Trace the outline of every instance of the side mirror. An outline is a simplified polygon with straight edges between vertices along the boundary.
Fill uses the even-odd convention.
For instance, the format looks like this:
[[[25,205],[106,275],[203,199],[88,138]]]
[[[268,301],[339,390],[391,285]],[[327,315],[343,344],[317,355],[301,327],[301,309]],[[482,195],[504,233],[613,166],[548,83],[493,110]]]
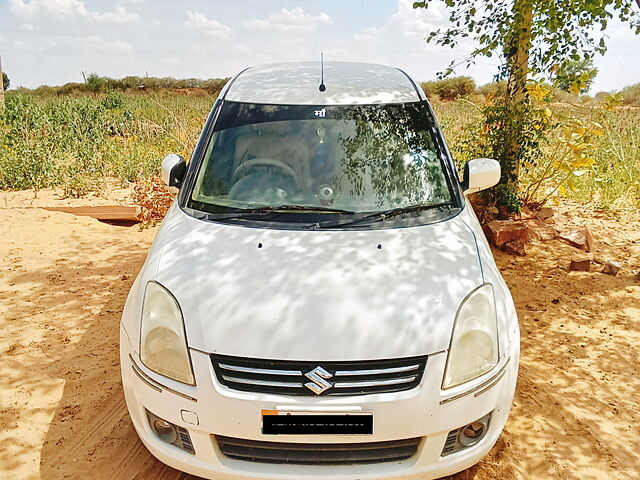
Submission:
[[[499,162],[495,160],[486,158],[481,158],[468,161],[465,165],[463,181],[461,183],[463,191],[465,195],[489,188],[495,185],[499,182],[501,174],[501,168]]]
[[[169,154],[162,160],[161,174],[162,180],[169,186],[180,187],[186,171],[186,164],[185,160],[182,156],[175,154]]]

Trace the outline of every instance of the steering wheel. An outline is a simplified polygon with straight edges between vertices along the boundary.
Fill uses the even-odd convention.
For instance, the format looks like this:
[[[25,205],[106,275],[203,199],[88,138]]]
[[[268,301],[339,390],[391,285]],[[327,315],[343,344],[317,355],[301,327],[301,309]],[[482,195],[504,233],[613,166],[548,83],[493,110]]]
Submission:
[[[299,188],[299,181],[296,173],[291,166],[281,160],[263,157],[258,157],[241,163],[235,170],[232,175],[231,184],[235,184],[238,180],[247,175],[248,171],[256,167],[266,166],[271,167],[275,167],[288,176],[294,181],[295,185]]]

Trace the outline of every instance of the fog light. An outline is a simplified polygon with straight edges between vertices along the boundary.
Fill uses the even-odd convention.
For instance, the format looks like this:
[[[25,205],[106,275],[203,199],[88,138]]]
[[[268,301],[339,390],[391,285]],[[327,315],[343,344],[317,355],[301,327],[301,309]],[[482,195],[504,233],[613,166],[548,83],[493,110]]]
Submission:
[[[476,438],[481,435],[484,429],[484,425],[482,423],[478,422],[474,422],[471,424],[466,426],[463,430],[463,434],[468,437],[471,438]]]
[[[486,426],[482,423],[477,421],[470,424],[463,428],[461,433],[460,440],[463,446],[469,446],[477,442],[483,434]]]
[[[174,445],[182,449],[191,454],[195,454],[195,451],[188,430],[178,425],[173,424],[159,417],[148,411],[146,411],[149,424],[151,429],[159,439],[166,443]]]
[[[164,441],[168,443],[174,443],[177,438],[177,434],[176,430],[172,424],[160,418],[156,418],[152,424],[152,428],[157,435]]]
[[[450,431],[447,436],[441,455],[444,456],[463,450],[476,444],[484,438],[488,430],[491,416],[491,413],[463,427]]]

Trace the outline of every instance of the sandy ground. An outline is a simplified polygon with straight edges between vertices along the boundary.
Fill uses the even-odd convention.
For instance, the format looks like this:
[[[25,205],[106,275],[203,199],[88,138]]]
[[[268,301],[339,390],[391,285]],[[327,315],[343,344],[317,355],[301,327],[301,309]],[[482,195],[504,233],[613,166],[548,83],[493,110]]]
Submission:
[[[57,207],[99,206],[108,205],[129,205],[133,189],[133,183],[125,187],[120,186],[119,183],[113,180],[107,180],[104,184],[104,190],[99,193],[91,193],[82,198],[63,197],[61,192],[51,189],[47,189],[35,191],[32,189],[12,192],[4,191],[0,191],[0,208],[24,208]]]
[[[0,479],[112,478],[117,479],[179,479],[194,478],[165,466],[152,457],[138,440],[128,417],[120,384],[118,360],[118,323],[123,302],[155,234],[155,229],[107,225],[92,219],[34,208],[57,200],[50,192],[40,192],[38,202],[28,203],[33,193],[0,193]],[[588,224],[597,242],[596,251],[587,255],[558,240],[528,246],[528,257],[512,257],[495,251],[497,261],[518,305],[522,337],[521,368],[515,403],[503,436],[488,456],[474,468],[456,475],[454,479],[640,479],[640,440],[636,429],[640,423],[640,285],[634,274],[640,267],[640,224],[565,206],[555,216],[557,226]],[[601,262],[614,258],[624,264],[617,278],[594,272],[567,272],[568,261],[586,256]],[[100,204],[102,200],[84,199],[82,203]]]

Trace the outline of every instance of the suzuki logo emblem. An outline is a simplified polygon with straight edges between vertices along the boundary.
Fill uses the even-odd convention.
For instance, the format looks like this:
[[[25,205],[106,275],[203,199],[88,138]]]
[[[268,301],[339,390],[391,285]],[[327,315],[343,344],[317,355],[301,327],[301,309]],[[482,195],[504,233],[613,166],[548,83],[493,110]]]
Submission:
[[[333,375],[322,368],[322,367],[318,366],[312,370],[304,374],[312,382],[305,383],[305,386],[318,395],[333,387],[333,384],[324,380],[327,379],[332,378]]]

